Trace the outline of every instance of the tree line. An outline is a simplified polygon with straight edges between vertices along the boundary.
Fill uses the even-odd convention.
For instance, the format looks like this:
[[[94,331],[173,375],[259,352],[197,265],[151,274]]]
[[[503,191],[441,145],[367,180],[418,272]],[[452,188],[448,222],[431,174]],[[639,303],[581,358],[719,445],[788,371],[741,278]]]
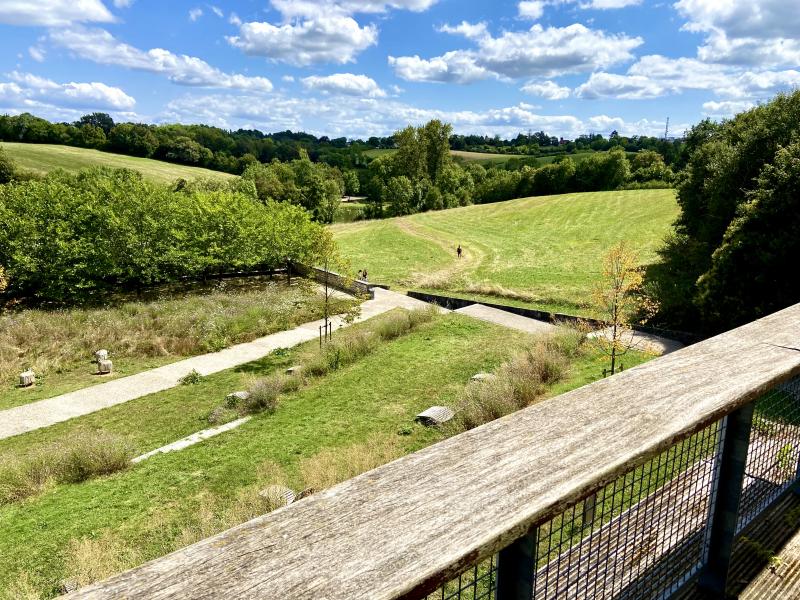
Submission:
[[[54,123],[27,113],[19,115],[0,115],[0,140],[12,142],[47,143],[89,148],[207,168],[240,175],[250,165],[258,162],[267,163],[277,159],[284,162],[300,158],[303,151],[314,162],[321,162],[343,169],[364,169],[371,159],[366,152],[372,149],[396,149],[401,142],[399,132],[387,137],[371,137],[366,140],[317,136],[303,132],[286,131],[273,133],[242,129],[231,131],[206,125],[116,123],[107,113],[95,112],[84,116],[72,123]],[[526,135],[522,133],[511,139],[502,139],[498,136],[456,135],[450,131],[447,141],[450,149],[498,153],[523,154],[531,157],[573,154],[583,152],[604,151],[619,147],[629,152],[652,150],[660,153],[668,165],[679,163],[682,156],[682,141],[670,141],[644,136],[623,137],[614,132],[607,138],[599,134],[583,135],[571,141],[551,136],[542,131]]]
[[[316,250],[327,245],[330,232],[312,220],[310,212],[289,202],[260,201],[254,181],[240,178],[228,181],[215,179],[181,182],[175,187],[148,182],[137,172],[124,169],[93,168],[73,175],[60,170],[39,178],[0,184],[0,261],[8,281],[7,296],[38,302],[70,303],[88,301],[107,291],[175,281],[183,277],[198,278],[226,271],[277,268],[292,262],[313,261]]]
[[[567,156],[557,158],[554,162],[537,168],[526,165],[514,170],[501,167],[485,167],[476,163],[461,163],[454,161],[449,151],[450,125],[435,120],[419,127],[409,126],[396,134],[397,152],[380,156],[369,164],[363,187],[369,202],[368,217],[397,216],[472,204],[495,202],[529,196],[619,189],[625,187],[670,187],[673,173],[659,153],[651,150],[640,151],[630,158],[622,148],[616,147],[609,151],[590,154],[578,162]]]
[[[779,95],[771,101],[721,123],[706,120],[693,127],[687,136],[688,162],[678,177],[677,195],[680,212],[672,233],[660,251],[660,261],[650,267],[646,281],[646,291],[658,307],[656,322],[672,327],[714,333],[742,324],[800,301],[800,279],[796,274],[800,258],[800,99],[800,91]]]

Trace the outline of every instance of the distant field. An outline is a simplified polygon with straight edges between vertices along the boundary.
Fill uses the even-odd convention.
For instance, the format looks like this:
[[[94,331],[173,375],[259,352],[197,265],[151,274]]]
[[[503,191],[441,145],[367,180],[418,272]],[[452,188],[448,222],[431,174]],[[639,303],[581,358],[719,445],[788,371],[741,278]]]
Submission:
[[[77,171],[81,169],[98,166],[106,166],[116,168],[126,168],[140,171],[146,178],[163,183],[169,183],[181,178],[190,179],[201,177],[233,177],[233,175],[203,168],[179,165],[151,159],[133,157],[94,150],[57,145],[1,142],[0,147],[4,148],[20,167],[40,173],[45,173],[60,168],[69,171]]]
[[[512,158],[528,158],[528,155],[472,152],[465,151],[451,150],[450,153],[454,157],[460,158],[468,162],[481,162],[485,163],[490,162],[495,163],[504,162]],[[365,152],[366,155],[373,158],[388,154],[392,154],[397,151],[393,149],[373,149]]]
[[[574,313],[591,313],[588,299],[592,287],[598,278],[603,256],[612,245],[623,239],[639,252],[642,264],[653,262],[658,247],[678,212],[673,190],[631,190],[529,198],[420,214],[402,218],[337,225],[331,227],[342,250],[352,261],[354,267],[367,269],[371,280],[389,283],[400,288],[443,290],[472,297],[499,298],[545,309]],[[455,249],[459,243],[465,250],[464,258],[456,260]]]

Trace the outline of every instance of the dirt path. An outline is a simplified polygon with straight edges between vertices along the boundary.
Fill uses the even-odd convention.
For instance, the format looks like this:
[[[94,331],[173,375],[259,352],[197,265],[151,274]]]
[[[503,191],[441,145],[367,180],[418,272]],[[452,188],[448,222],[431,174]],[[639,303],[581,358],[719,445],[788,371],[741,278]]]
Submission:
[[[472,243],[462,246],[462,258],[456,258],[456,249],[459,243],[434,232],[430,229],[419,225],[407,218],[396,219],[394,224],[405,234],[428,241],[438,246],[454,258],[453,262],[446,267],[431,272],[421,273],[414,273],[407,284],[416,287],[440,289],[445,288],[455,279],[477,269],[486,259],[488,251],[478,244]]]

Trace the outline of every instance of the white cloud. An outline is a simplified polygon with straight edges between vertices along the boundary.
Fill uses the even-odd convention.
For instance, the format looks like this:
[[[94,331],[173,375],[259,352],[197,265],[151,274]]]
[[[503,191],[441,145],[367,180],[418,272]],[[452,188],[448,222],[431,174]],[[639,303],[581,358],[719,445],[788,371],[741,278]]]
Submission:
[[[203,10],[200,8],[194,8],[189,10],[189,19],[193,22],[197,21],[203,14]]]
[[[339,73],[326,76],[310,76],[302,79],[303,85],[308,89],[314,90],[337,95],[346,95],[373,98],[383,98],[387,96],[386,92],[380,88],[378,84],[371,78],[364,75],[358,75],[350,73]]]
[[[0,82],[0,105],[7,107],[36,107],[42,105],[91,109],[130,110],[135,104],[135,99],[128,95],[123,90],[99,82],[81,83],[72,82],[60,83],[28,73],[20,73],[15,71],[6,75],[11,82]]]
[[[535,106],[525,103],[479,111],[451,111],[420,108],[391,98],[325,97],[301,99],[277,95],[266,104],[246,95],[225,95],[188,96],[171,101],[161,118],[168,121],[189,122],[207,122],[223,127],[255,127],[263,131],[302,130],[321,135],[357,137],[365,138],[374,135],[387,135],[409,124],[420,124],[434,118],[453,123],[456,133],[472,133],[513,137],[522,131],[543,129],[551,134],[571,138],[594,131],[607,133],[614,129],[625,135],[657,135],[664,131],[664,122],[643,120],[629,122],[619,117],[599,116],[583,119],[570,115],[543,115],[538,113]]]
[[[240,28],[239,35],[227,37],[228,42],[249,55],[266,57],[274,61],[300,66],[323,63],[343,64],[355,61],[355,56],[370,46],[377,44],[378,28],[373,24],[361,25],[353,16],[357,14],[378,14],[394,10],[425,11],[439,0],[271,0],[272,7],[282,15],[283,23],[261,22],[243,22],[233,14],[230,21]]]
[[[130,7],[133,3],[134,0],[113,0],[113,3],[115,7],[120,8],[126,8]]]
[[[581,3],[581,8],[589,8],[599,10],[620,9],[641,4],[642,0],[592,0],[589,2]]]
[[[546,81],[542,82],[530,82],[522,87],[521,91],[528,94],[541,97],[550,100],[561,100],[569,97],[571,90],[569,87],[560,86],[556,83],[552,81]]]
[[[800,11],[794,0],[683,0],[679,0],[673,6],[687,21],[684,25],[684,30],[707,33],[705,44],[698,49],[698,56],[703,60],[742,65],[778,66],[782,65],[797,66],[800,62],[800,42],[797,37],[800,30]]]
[[[431,59],[423,59],[418,56],[388,57],[388,62],[398,77],[410,81],[420,81],[442,83],[468,83],[484,79],[493,76],[491,72],[477,64],[475,59],[471,54],[461,51],[453,51]]]
[[[593,71],[611,66],[632,59],[631,51],[642,44],[643,40],[638,37],[631,38],[623,34],[609,34],[577,24],[564,27],[543,27],[536,23],[529,30],[515,32],[505,31],[498,38],[487,34],[476,40],[477,48],[473,50],[455,50],[438,57],[423,59],[417,56],[409,57],[390,57],[389,61],[398,76],[412,81],[449,82],[465,83],[489,77],[509,78],[514,79],[525,77],[548,77],[570,73]]]
[[[0,0],[0,23],[13,25],[54,27],[68,25],[78,22],[114,22],[114,17],[101,0]]]
[[[295,81],[295,77],[291,75],[283,75],[281,79],[285,82],[289,83],[293,83]]]
[[[38,46],[32,46],[28,48],[29,55],[36,61],[39,62],[43,62],[45,58],[46,52],[44,49]]]
[[[360,26],[352,17],[334,15],[323,18],[305,20],[295,23],[288,23],[277,26],[267,22],[250,22],[241,24],[239,35],[227,37],[230,44],[240,49],[249,55],[263,56],[272,60],[299,66],[321,63],[343,63],[354,62],[356,54],[377,43],[378,31],[374,25]]]
[[[525,0],[518,3],[518,14],[520,18],[535,20],[538,20],[543,15],[544,9],[544,2],[541,0]]]
[[[794,70],[772,71],[768,70],[746,71],[726,65],[710,64],[694,58],[670,58],[659,55],[651,55],[643,57],[629,68],[626,74],[617,74],[602,72],[593,73],[587,82],[575,89],[576,96],[588,99],[604,98],[635,99],[654,98],[689,90],[706,90],[722,96],[733,98],[758,98],[773,95],[777,92],[794,88],[800,85],[800,72]]]
[[[267,78],[247,76],[235,73],[225,73],[199,58],[186,55],[177,55],[167,50],[159,48],[144,51],[119,41],[108,32],[101,29],[74,28],[50,31],[50,38],[54,43],[71,51],[83,58],[102,64],[116,65],[128,68],[166,75],[172,82],[182,85],[216,88],[226,88],[264,92],[271,92],[272,84]]]
[[[314,18],[319,17],[321,13],[329,14],[352,15],[359,13],[366,14],[372,14],[385,13],[392,9],[399,10],[408,10],[414,12],[424,12],[439,1],[437,0],[291,0],[271,0],[272,6],[286,18],[289,19],[301,17],[306,18]]]
[[[210,10],[218,17],[220,18],[224,18],[224,12],[218,7],[214,5],[209,5]]]
[[[481,38],[487,35],[487,22],[481,22],[473,24],[463,20],[459,25],[453,26],[446,24],[439,28],[439,31],[445,33],[462,35],[469,39],[476,39]]]
[[[708,116],[719,118],[729,117],[754,107],[756,105],[749,101],[710,101],[704,103],[702,106],[704,113]]]
[[[229,17],[229,23],[235,26],[241,26],[242,22],[242,21],[238,15],[234,12],[232,12]]]

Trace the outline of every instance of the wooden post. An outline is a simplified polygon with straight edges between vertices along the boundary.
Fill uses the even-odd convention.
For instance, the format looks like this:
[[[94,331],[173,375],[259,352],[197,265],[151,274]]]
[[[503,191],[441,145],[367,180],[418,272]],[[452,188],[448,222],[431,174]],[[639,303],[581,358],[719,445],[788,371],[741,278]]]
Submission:
[[[507,547],[500,551],[498,560],[497,589],[496,600],[530,600],[533,596],[534,581],[536,566],[536,551],[538,536],[538,528],[530,532]]]
[[[709,523],[706,533],[704,557],[704,565],[700,574],[698,586],[701,591],[714,598],[726,598],[725,594],[742,491],[754,409],[754,403],[751,402],[725,417],[721,443],[721,449],[717,461],[711,493],[712,511],[709,517]]]

